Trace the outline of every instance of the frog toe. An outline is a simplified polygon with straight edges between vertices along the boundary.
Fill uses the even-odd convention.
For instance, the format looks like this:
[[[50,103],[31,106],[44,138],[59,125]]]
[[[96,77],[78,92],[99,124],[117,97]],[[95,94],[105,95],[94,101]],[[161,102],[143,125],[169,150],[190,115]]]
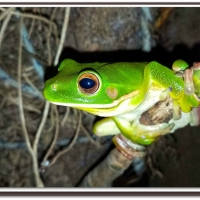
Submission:
[[[193,77],[193,68],[189,68],[185,70],[184,73],[184,90],[185,94],[189,95],[194,94],[194,90]]]

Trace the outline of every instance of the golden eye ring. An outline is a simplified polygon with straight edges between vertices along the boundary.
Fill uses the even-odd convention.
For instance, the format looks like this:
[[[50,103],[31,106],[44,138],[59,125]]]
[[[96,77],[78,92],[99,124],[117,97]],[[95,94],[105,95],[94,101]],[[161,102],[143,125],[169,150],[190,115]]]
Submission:
[[[91,73],[85,73],[81,75],[78,80],[78,86],[81,92],[82,92],[86,94],[94,94],[99,88],[100,84],[99,79],[95,74]]]

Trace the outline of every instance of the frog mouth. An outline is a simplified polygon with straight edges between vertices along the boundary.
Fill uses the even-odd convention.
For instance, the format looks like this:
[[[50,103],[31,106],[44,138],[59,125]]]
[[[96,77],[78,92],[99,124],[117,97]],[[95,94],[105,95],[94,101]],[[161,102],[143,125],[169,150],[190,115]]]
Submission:
[[[139,90],[136,90],[132,92],[119,98],[119,99],[113,101],[112,103],[108,104],[94,104],[74,103],[57,102],[49,101],[52,103],[57,105],[73,107],[78,109],[82,109],[82,107],[85,111],[87,108],[92,110],[93,109],[100,109],[113,108],[117,106],[122,102],[128,99],[132,99],[131,98],[138,95],[139,94]]]
[[[80,104],[70,103],[54,102],[50,102],[57,105],[66,106],[72,107],[80,110],[84,110],[85,111],[99,116],[106,117],[112,116],[124,113],[130,111],[130,109],[133,110],[137,107],[138,107],[138,103],[137,105],[131,104],[131,101],[132,97],[137,96],[139,93],[139,89],[128,94],[123,96],[117,100],[115,100],[110,104]]]
[[[134,97],[138,97],[139,91],[135,91],[118,99],[118,100],[113,101],[113,103],[109,104],[79,104],[65,103],[61,103],[51,102],[58,105],[62,105],[71,107],[86,111],[86,112],[103,117],[111,117],[119,115],[126,113],[132,113],[132,111],[135,111],[136,113],[141,110],[146,110],[155,104],[159,101],[160,101],[160,96],[162,92],[162,90],[150,90],[142,101],[142,102],[135,101],[134,103]]]

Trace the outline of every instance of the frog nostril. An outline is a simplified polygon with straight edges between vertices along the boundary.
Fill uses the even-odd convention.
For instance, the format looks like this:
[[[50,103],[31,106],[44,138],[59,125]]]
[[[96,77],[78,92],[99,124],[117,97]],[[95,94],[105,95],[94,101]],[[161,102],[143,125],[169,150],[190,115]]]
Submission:
[[[54,92],[57,88],[56,84],[52,84],[51,87],[53,91],[54,89]]]

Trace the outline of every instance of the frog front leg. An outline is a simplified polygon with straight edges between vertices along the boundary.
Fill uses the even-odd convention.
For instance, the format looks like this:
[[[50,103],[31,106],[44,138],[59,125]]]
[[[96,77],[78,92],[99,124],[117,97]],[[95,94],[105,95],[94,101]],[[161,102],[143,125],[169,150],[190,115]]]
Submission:
[[[194,93],[186,94],[184,88],[184,82],[182,78],[175,75],[173,71],[162,65],[154,61],[148,63],[144,71],[144,79],[142,89],[140,94],[137,98],[133,99],[133,103],[139,99],[141,102],[145,97],[146,93],[148,92],[150,88],[156,90],[157,88],[162,89],[168,92],[174,103],[175,107],[179,106],[182,111],[185,112],[189,112],[191,111],[193,107],[198,107],[200,102],[199,101],[197,97]]]

